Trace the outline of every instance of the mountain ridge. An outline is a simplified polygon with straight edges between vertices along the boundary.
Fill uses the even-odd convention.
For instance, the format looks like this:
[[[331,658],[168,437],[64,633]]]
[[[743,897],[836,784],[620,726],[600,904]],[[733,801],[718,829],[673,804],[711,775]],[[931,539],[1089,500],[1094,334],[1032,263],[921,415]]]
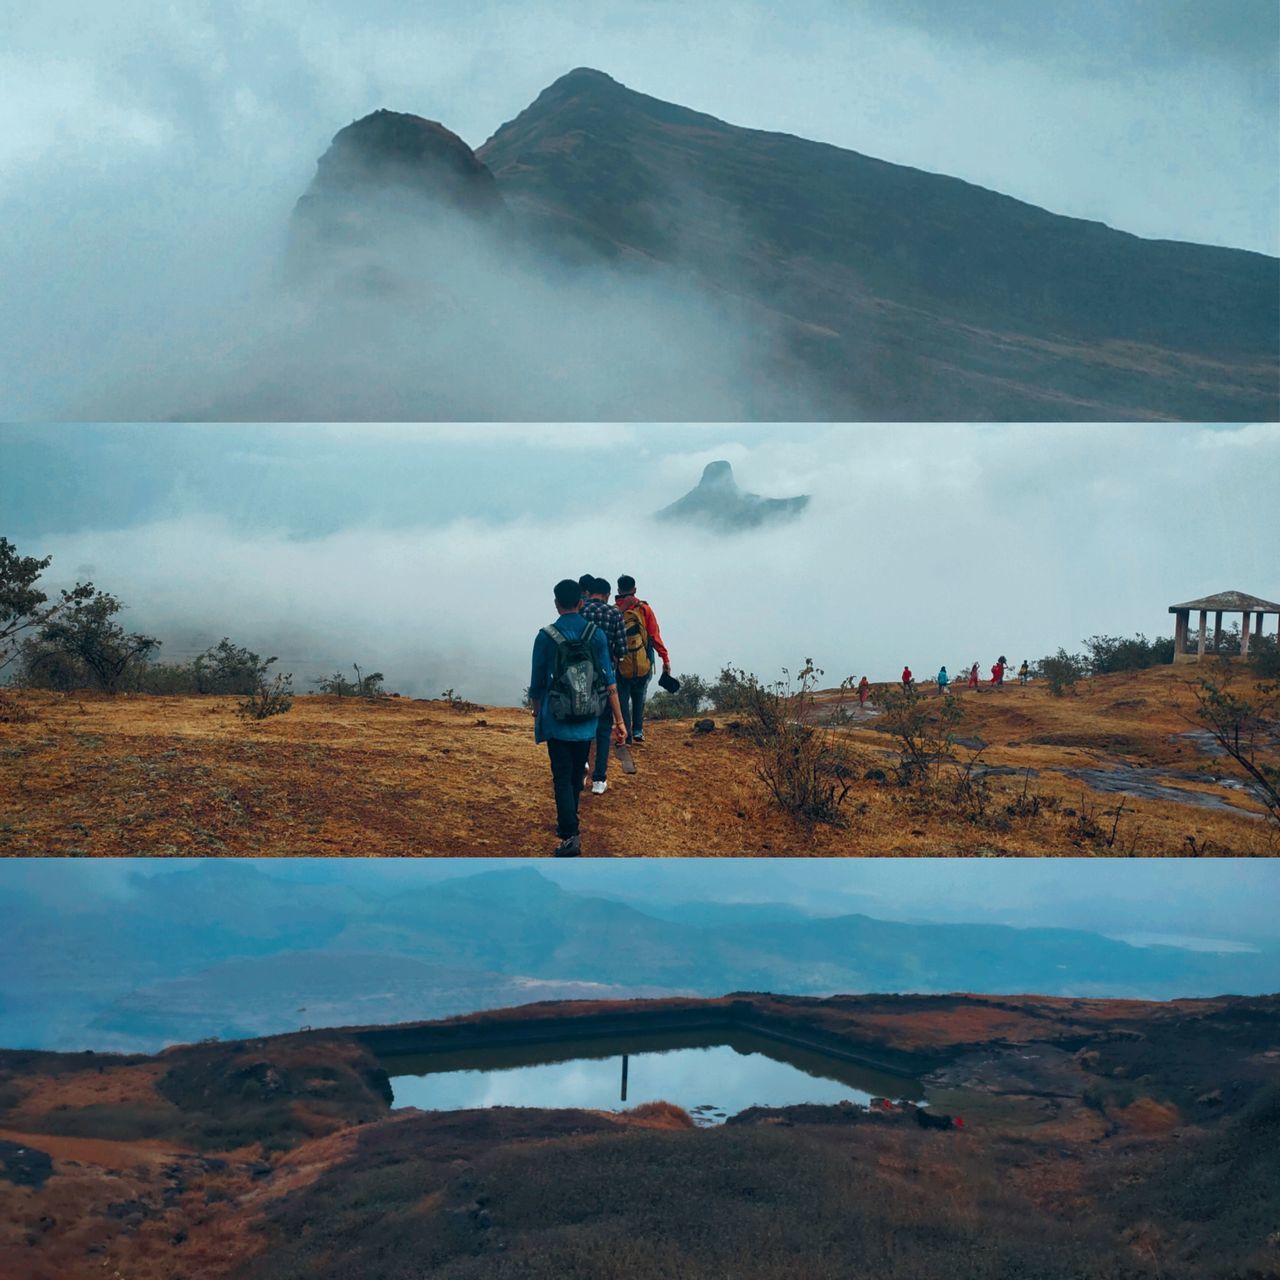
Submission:
[[[750,335],[750,365],[773,379],[766,416],[800,415],[841,420],[1267,420],[1280,415],[1280,260],[1253,251],[1142,237],[1095,220],[1065,216],[984,186],[792,134],[738,126],[632,89],[602,72],[581,66],[561,76],[468,156],[489,175],[505,210],[500,254],[525,254],[549,268],[601,264],[674,293],[692,283],[724,310],[720,326]]]

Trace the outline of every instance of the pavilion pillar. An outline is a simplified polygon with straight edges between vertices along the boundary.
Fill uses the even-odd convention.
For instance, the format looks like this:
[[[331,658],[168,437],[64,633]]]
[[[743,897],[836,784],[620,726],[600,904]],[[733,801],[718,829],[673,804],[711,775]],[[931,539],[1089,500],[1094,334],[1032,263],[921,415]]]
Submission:
[[[1180,610],[1175,612],[1175,660],[1185,654],[1189,614],[1189,610]]]
[[[1264,614],[1260,611],[1255,612],[1255,620],[1254,635],[1255,639],[1261,639],[1263,632],[1263,622]]]
[[[1206,642],[1207,620],[1207,611],[1202,609],[1199,613],[1199,624],[1197,648],[1197,658],[1202,660],[1205,654]]]
[[[1243,658],[1248,656],[1249,648],[1251,615],[1250,611],[1245,611],[1242,616],[1242,623],[1240,649],[1240,656]]]
[[[1221,610],[1217,610],[1215,614],[1214,641],[1214,650],[1216,654],[1220,650],[1222,635],[1222,628],[1223,614]]]

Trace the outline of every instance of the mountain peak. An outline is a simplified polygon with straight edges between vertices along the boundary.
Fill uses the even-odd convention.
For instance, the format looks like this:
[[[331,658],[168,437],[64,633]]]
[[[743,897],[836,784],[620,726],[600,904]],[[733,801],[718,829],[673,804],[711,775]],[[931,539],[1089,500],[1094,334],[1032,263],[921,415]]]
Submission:
[[[554,81],[550,88],[563,87],[584,87],[588,86],[601,87],[609,86],[616,87],[623,87],[618,81],[606,73],[590,67],[579,66],[565,73]]]
[[[427,190],[432,194],[468,203],[499,200],[492,175],[469,146],[456,134],[438,122],[412,114],[379,109],[341,129],[319,161],[311,192],[357,189],[366,194],[370,186],[396,185]]]
[[[793,518],[803,511],[809,500],[807,495],[781,499],[764,497],[742,491],[735,480],[731,464],[724,460],[716,460],[705,465],[699,484],[686,495],[657,513],[657,519],[700,523],[722,533],[734,532],[756,527],[765,523]]]
[[[737,493],[737,487],[731,464],[727,461],[719,460],[707,464],[704,468],[698,488],[703,489],[707,488],[730,489]]]

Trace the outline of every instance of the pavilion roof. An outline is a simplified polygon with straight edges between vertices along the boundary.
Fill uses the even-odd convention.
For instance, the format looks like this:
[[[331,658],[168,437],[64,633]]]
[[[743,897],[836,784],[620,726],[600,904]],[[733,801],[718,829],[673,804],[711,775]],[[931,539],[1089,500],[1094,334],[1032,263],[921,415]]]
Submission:
[[[1169,606],[1169,612],[1173,613],[1182,610],[1205,611],[1280,613],[1280,603],[1272,602],[1238,591],[1225,591],[1199,599]]]

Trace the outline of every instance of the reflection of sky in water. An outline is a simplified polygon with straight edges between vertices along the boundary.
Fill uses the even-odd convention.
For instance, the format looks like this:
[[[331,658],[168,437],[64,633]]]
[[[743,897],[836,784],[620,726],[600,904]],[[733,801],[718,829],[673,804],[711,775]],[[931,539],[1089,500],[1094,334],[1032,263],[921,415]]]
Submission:
[[[779,1106],[800,1103],[868,1102],[870,1094],[840,1082],[811,1075],[759,1053],[742,1054],[727,1046],[630,1054],[627,1103],[620,1102],[621,1056],[482,1071],[441,1072],[423,1076],[394,1076],[392,1082],[396,1106],[443,1110],[496,1106],[567,1107],[614,1109],[657,1100],[666,1100],[689,1110],[707,1103],[730,1115],[753,1105]]]

